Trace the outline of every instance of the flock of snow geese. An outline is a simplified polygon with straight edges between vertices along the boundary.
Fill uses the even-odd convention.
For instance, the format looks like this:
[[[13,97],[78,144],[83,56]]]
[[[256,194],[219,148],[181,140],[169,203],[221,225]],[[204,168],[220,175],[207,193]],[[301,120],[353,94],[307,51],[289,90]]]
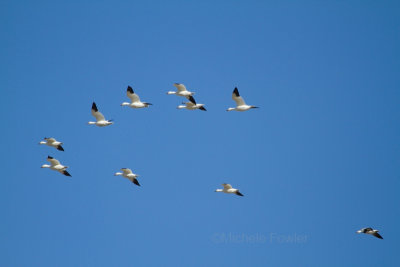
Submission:
[[[207,111],[203,104],[197,104],[193,96],[196,93],[188,91],[184,85],[179,83],[174,83],[174,85],[177,89],[177,91],[168,91],[167,94],[181,96],[187,98],[189,102],[183,102],[182,105],[177,106],[178,109],[183,109],[194,110],[198,109],[203,111]],[[146,102],[142,102],[137,94],[133,90],[131,86],[128,86],[127,91],[127,97],[130,98],[131,102],[123,102],[120,106],[128,106],[132,108],[146,108],[153,104]],[[232,99],[236,102],[236,107],[227,108],[227,111],[238,111],[242,112],[258,107],[246,104],[244,100],[240,95],[236,86],[232,94]],[[92,103],[91,113],[96,120],[95,122],[91,121],[88,122],[89,125],[95,125],[101,127],[112,125],[114,121],[105,119],[104,115],[99,111],[95,102]],[[68,166],[64,166],[56,159],[48,155],[47,160],[51,165],[45,164],[40,167],[43,168],[48,168],[52,170],[57,171],[66,176],[71,176],[67,170]],[[127,168],[121,168],[121,172],[116,172],[114,176],[122,176],[126,178],[139,187],[140,185],[137,178],[139,175],[133,173],[131,169]],[[63,143],[58,141],[54,138],[46,138],[38,144],[41,144],[53,147],[60,151],[64,151],[63,146],[62,148]],[[223,189],[216,189],[215,192],[221,192],[231,194],[235,194],[239,196],[243,196],[238,189],[233,188],[230,184],[222,183]],[[381,239],[383,239],[378,230],[369,227],[367,228],[362,228],[356,232],[359,233],[369,234]]]

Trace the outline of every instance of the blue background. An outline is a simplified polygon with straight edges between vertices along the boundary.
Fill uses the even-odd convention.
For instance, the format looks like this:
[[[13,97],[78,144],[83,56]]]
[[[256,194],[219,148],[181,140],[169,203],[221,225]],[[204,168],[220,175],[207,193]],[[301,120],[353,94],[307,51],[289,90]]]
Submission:
[[[398,247],[400,216],[399,138],[400,100],[400,5],[397,1],[74,1],[1,1],[0,6],[1,54],[0,75],[2,125],[1,138],[1,178],[0,262],[3,266],[399,266]],[[206,104],[207,112],[175,109],[185,98],[166,95],[175,82],[184,83],[189,90],[194,91],[197,102]],[[126,101],[126,85],[131,85],[143,101],[155,104],[147,109],[136,110],[119,106]],[[247,103],[262,108],[241,113],[224,111],[234,105],[230,95],[236,85]],[[115,119],[115,124],[104,128],[88,125],[92,100],[107,119]],[[49,154],[69,167],[72,179],[41,167]],[[113,173],[126,166],[139,175],[140,188]],[[64,142],[65,153],[37,143],[47,136]],[[225,182],[240,189],[244,197],[213,192]],[[385,240],[354,233],[358,229],[369,226],[379,229]]]

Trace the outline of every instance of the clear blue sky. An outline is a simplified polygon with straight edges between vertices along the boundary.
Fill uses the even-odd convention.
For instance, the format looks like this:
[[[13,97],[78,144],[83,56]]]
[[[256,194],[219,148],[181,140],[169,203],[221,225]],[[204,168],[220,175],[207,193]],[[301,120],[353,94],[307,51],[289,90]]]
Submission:
[[[400,185],[399,165],[400,161],[400,3],[396,1],[71,1],[1,1],[0,6],[1,54],[0,75],[2,127],[1,136],[1,176],[0,265],[5,266],[400,266],[398,257]],[[196,101],[206,104],[207,112],[175,109],[185,99],[164,94],[172,89],[175,81],[196,92]],[[131,85],[143,100],[155,104],[148,109],[134,110],[119,105],[126,100],[126,85]],[[224,111],[234,104],[230,95],[236,85],[248,103],[262,108],[242,113]],[[106,117],[115,120],[115,125],[104,128],[87,125],[93,100]],[[70,167],[71,178],[41,167],[48,154]],[[113,174],[124,166],[140,174],[141,188]],[[54,137],[64,142],[65,153],[37,143],[45,136]],[[213,192],[225,181],[240,189],[244,197]],[[356,235],[355,230],[369,226],[379,229],[384,241],[365,235]]]

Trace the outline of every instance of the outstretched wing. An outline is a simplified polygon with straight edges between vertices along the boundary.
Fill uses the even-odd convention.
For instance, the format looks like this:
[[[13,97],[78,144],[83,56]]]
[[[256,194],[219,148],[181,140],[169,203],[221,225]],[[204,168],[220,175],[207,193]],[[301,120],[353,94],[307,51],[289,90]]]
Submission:
[[[132,181],[135,185],[140,186],[140,185],[137,179],[133,178]]]
[[[186,91],[187,91],[186,87],[182,84],[176,83],[174,83],[174,85],[177,89],[179,92]]]
[[[132,174],[132,170],[128,168],[121,168],[121,172],[122,170],[125,175]]]
[[[229,184],[228,184],[225,183],[221,185],[225,188],[223,189],[232,189],[232,186]]]
[[[372,234],[374,236],[380,239],[384,239],[383,238],[379,233],[376,232]]]
[[[95,102],[93,102],[91,111],[92,115],[96,118],[97,121],[104,121],[105,119],[105,118],[101,112],[99,112],[97,106]]]
[[[67,172],[69,171],[63,170],[62,173],[63,174],[66,176],[70,176],[71,178],[71,175]]]
[[[236,103],[237,106],[246,105],[244,100],[240,95],[238,90],[236,86],[235,89],[234,89],[232,94],[232,98]]]
[[[51,163],[51,166],[59,165],[61,163],[59,161],[50,156],[48,156],[47,161]]]
[[[196,102],[194,98],[192,97],[194,96],[189,96],[187,97],[189,101],[195,105],[196,105]]]
[[[54,138],[43,138],[50,143],[52,143],[56,141]]]
[[[131,86],[128,86],[127,91],[127,95],[130,99],[132,103],[139,102],[140,102],[140,99],[138,95],[134,93],[134,92]]]

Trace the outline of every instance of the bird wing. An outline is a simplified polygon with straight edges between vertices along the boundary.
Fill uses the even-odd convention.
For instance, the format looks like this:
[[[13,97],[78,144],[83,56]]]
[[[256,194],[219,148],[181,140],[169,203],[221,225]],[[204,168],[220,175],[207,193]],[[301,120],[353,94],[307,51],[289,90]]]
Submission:
[[[195,105],[196,105],[196,102],[194,98],[192,97],[194,96],[190,96],[188,97],[187,97],[189,101]]]
[[[125,175],[132,174],[132,170],[128,168],[123,168],[122,167],[121,172],[122,170]]]
[[[222,184],[225,190],[226,189],[232,189],[232,186],[229,184],[223,183],[225,184]]]
[[[135,184],[135,185],[140,186],[140,185],[137,179],[133,178],[132,179],[131,181]]]
[[[133,89],[131,88],[133,87],[128,86],[127,92],[127,96],[130,98],[132,103],[136,102],[140,102],[140,99],[138,95],[134,93]]]
[[[383,238],[379,233],[376,232],[372,234],[374,236],[380,239],[384,239]]]
[[[60,162],[57,160],[51,157],[49,157],[48,156],[47,161],[51,163],[52,166],[59,165],[60,165]]]
[[[105,118],[102,113],[98,111],[97,105],[96,105],[94,101],[92,105],[91,113],[96,119],[98,121],[104,121],[105,119]]]
[[[56,141],[54,138],[43,138],[50,143],[52,143]]]
[[[237,106],[246,105],[244,99],[241,97],[237,88],[235,88],[232,94],[232,98],[236,103]]]
[[[186,91],[187,91],[186,87],[182,84],[176,83],[174,83],[174,85],[177,89],[179,92]]]

